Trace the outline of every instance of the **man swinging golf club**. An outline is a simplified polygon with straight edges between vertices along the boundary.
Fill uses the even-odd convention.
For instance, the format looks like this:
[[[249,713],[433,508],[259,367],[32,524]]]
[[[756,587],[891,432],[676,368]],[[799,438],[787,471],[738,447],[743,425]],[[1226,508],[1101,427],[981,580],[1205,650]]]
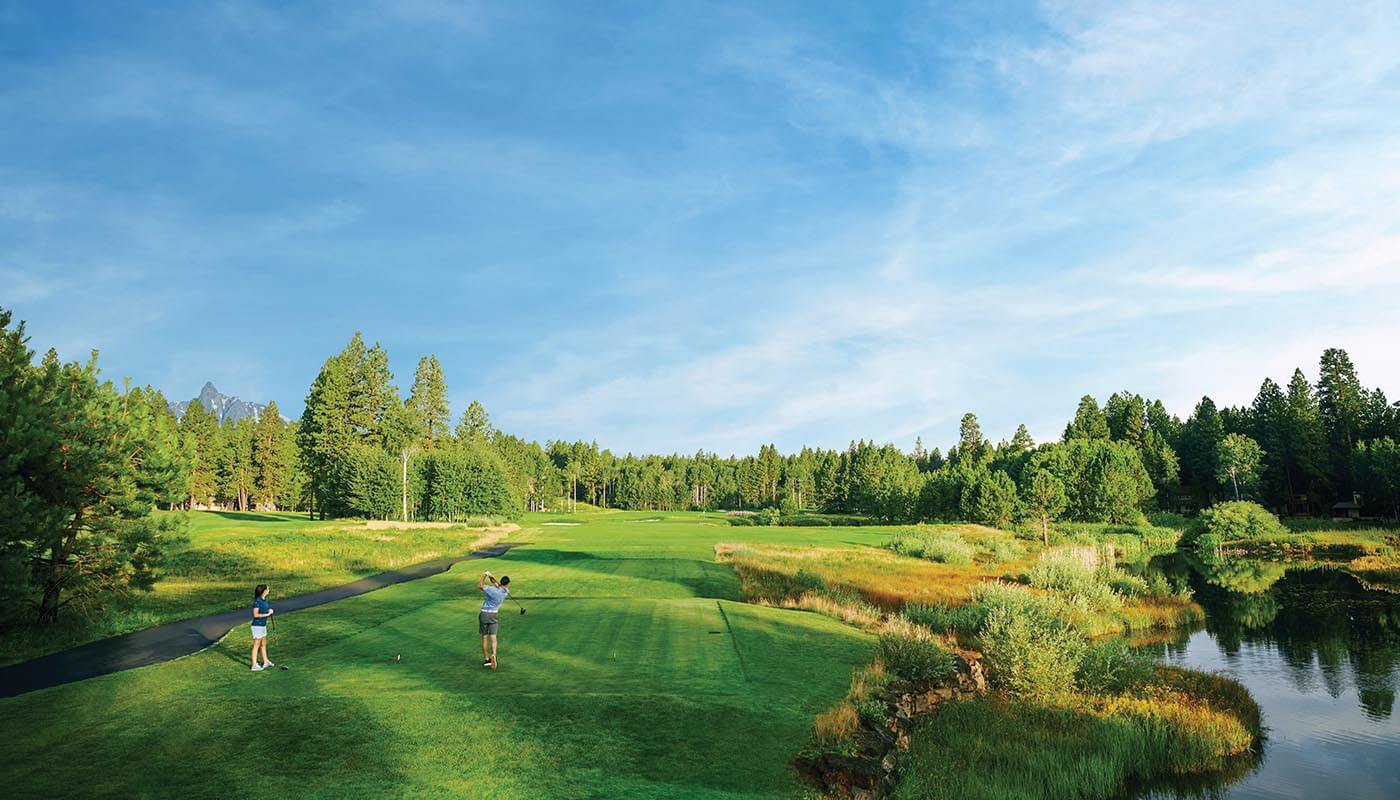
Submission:
[[[509,594],[510,577],[504,576],[498,581],[489,570],[484,572],[478,583],[478,588],[486,594],[479,615],[479,630],[482,636],[483,666],[493,669],[497,667],[497,647],[498,613],[503,602]]]

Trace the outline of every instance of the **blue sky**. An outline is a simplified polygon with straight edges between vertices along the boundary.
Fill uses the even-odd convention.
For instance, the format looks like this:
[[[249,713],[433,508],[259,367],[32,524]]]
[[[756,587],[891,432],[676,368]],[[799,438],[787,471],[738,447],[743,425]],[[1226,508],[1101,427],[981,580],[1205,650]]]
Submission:
[[[98,347],[105,372],[189,398],[208,380],[244,399],[273,400],[295,415],[318,366],[357,330],[387,346],[405,391],[419,355],[436,352],[446,370],[455,414],[478,397],[504,429],[533,438],[592,438],[618,451],[749,451],[761,444],[842,446],[853,438],[947,446],[967,409],[998,439],[1024,421],[1039,440],[1056,436],[1082,394],[1129,389],[1160,398],[1183,416],[1203,392],[1223,403],[1247,403],[1264,377],[1314,370],[1323,347],[1347,347],[1367,384],[1400,389],[1400,3],[1140,2],[819,4],[385,2],[76,4],[0,1],[0,303],[27,321],[35,344],[75,359]]]

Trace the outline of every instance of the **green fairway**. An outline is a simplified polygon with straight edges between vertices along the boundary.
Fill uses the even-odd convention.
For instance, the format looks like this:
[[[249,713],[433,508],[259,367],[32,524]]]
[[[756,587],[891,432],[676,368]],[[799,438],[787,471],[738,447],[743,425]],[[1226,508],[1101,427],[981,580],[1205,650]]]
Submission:
[[[16,794],[118,797],[209,797],[248,793],[306,797],[766,797],[801,794],[787,763],[807,738],[813,717],[843,695],[852,669],[870,658],[871,641],[859,631],[815,614],[743,604],[732,567],[712,562],[716,541],[821,544],[873,544],[888,536],[888,529],[732,528],[713,515],[593,513],[570,517],[533,514],[509,541],[521,545],[500,559],[455,567],[452,572],[288,616],[273,630],[269,655],[292,668],[252,675],[246,666],[248,635],[242,627],[210,651],[181,660],[0,701],[8,734],[0,745],[0,780]],[[499,670],[483,670],[475,619],[480,597],[475,584],[481,564],[510,577],[529,614],[502,613]]]

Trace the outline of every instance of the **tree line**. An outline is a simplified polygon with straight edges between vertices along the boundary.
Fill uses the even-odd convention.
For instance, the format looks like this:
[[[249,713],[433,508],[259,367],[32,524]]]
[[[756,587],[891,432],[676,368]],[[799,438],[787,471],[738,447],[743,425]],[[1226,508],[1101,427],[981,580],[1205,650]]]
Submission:
[[[1153,509],[1189,512],[1229,498],[1252,498],[1282,513],[1326,513],[1334,503],[1360,497],[1366,515],[1400,517],[1400,405],[1361,384],[1345,350],[1324,351],[1316,385],[1296,369],[1285,388],[1267,378],[1250,406],[1220,408],[1205,396],[1184,421],[1170,414],[1160,401],[1121,391],[1100,402],[1085,395],[1058,441],[1036,444],[1022,425],[1011,438],[992,445],[972,412],[962,418],[958,440],[945,452],[858,440],[841,450],[806,447],[785,455],[770,443],[751,455],[618,455],[590,441],[530,441],[496,430],[481,403],[473,401],[452,425],[444,372],[433,354],[420,358],[406,398],[395,384],[385,349],[355,334],[343,350],[327,359],[310,385],[300,419],[285,421],[273,402],[258,419],[221,423],[195,400],[178,421],[157,389],[115,385],[100,378],[95,351],[88,361],[61,363],[53,349],[36,362],[23,329],[0,309],[0,588],[7,618],[32,605],[40,621],[54,621],[62,607],[100,596],[148,588],[155,579],[164,544],[181,535],[179,516],[151,514],[156,508],[294,509],[325,517],[458,521],[585,504],[640,510],[772,510],[779,515],[811,511],[858,515],[883,522],[970,521],[999,526],[1032,522],[1044,533],[1055,519],[1133,524]]]

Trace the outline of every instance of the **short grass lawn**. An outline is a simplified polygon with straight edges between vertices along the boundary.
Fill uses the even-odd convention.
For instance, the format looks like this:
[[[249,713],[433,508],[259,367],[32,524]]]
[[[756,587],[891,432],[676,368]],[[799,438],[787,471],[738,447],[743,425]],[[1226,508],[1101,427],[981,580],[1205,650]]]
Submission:
[[[717,541],[826,545],[875,543],[888,534],[864,529],[735,529],[714,516],[582,512],[571,516],[531,515],[511,540],[523,544],[499,559],[459,565],[447,573],[286,616],[273,631],[269,655],[291,669],[249,673],[247,629],[238,628],[221,644],[196,656],[0,701],[7,734],[0,742],[0,780],[14,796],[222,798],[246,793],[286,797],[701,798],[795,797],[803,793],[787,763],[807,740],[814,716],[843,695],[853,669],[871,659],[873,641],[864,633],[817,614],[743,604],[733,567],[713,561]],[[508,574],[528,614],[521,616],[510,605],[502,616],[499,670],[482,669],[476,624],[478,571],[487,564],[497,575]]]

